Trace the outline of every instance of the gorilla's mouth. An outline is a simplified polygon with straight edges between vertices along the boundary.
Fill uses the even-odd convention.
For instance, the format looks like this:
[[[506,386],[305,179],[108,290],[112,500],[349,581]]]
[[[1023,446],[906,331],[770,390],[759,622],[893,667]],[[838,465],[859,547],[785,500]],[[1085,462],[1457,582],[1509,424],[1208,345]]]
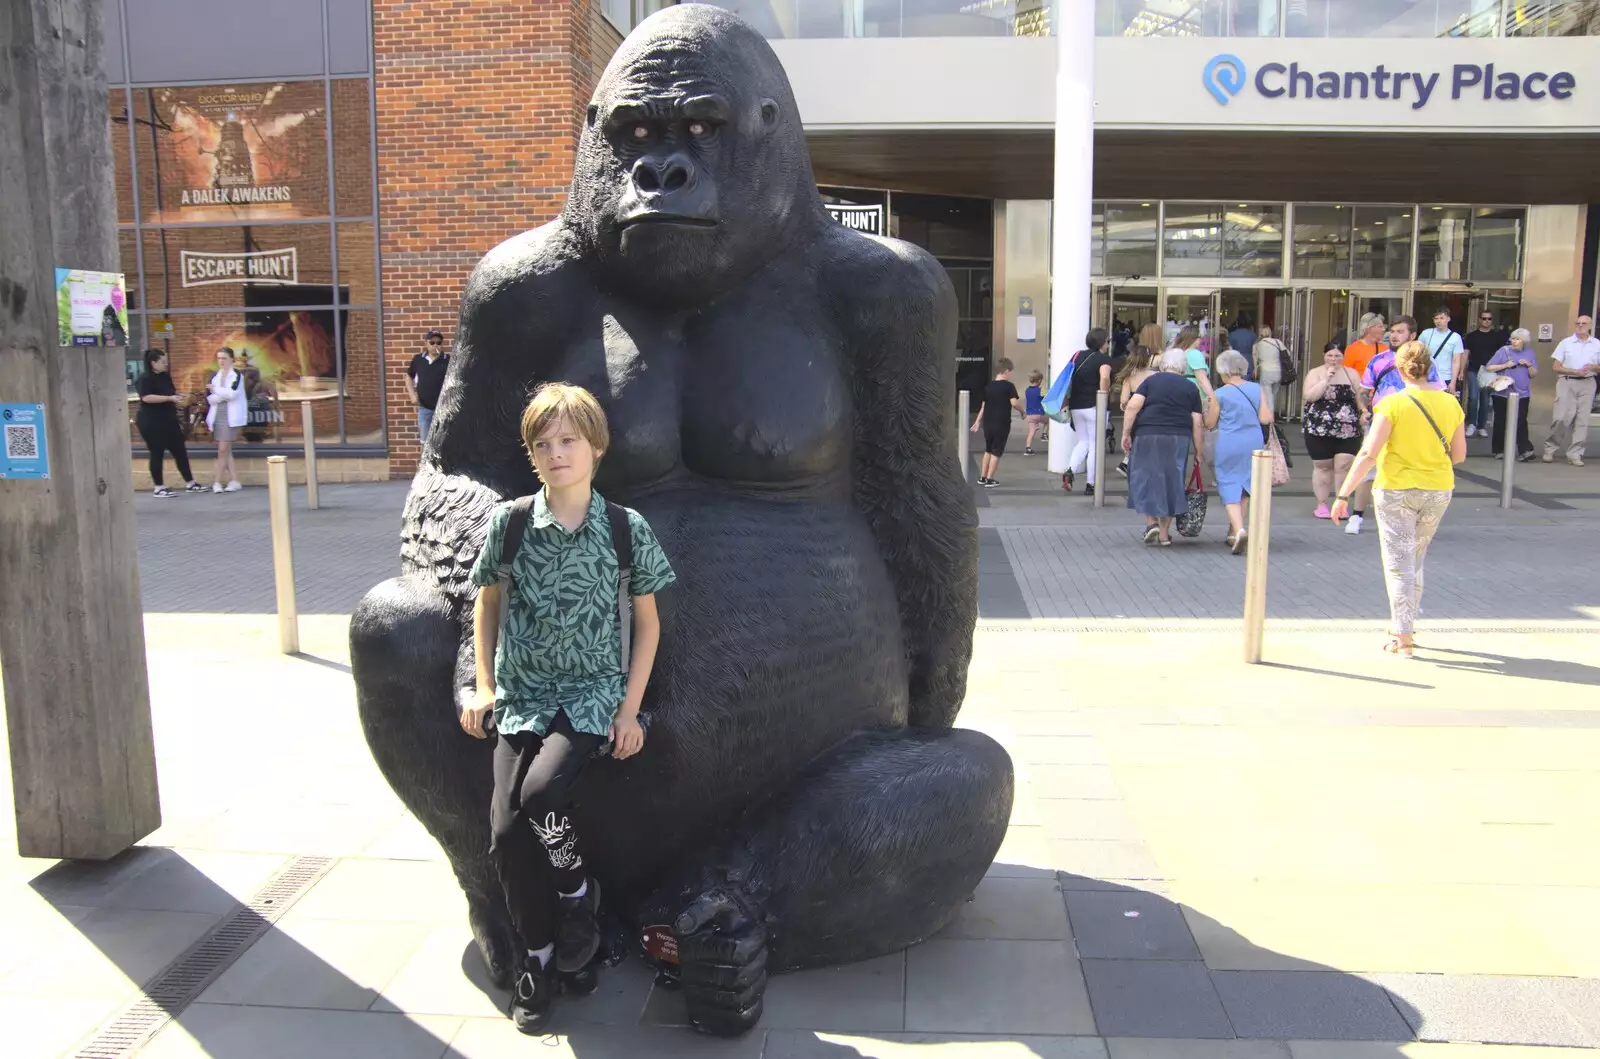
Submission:
[[[712,219],[660,212],[647,212],[621,218],[619,228],[622,232],[639,225],[670,225],[701,228],[715,228],[718,222]]]

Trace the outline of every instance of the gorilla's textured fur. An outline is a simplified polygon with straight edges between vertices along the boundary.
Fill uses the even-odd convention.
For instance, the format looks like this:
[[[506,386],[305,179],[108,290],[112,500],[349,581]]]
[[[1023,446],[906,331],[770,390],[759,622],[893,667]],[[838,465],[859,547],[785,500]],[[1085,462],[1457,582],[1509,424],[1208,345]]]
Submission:
[[[613,441],[601,464],[596,488],[650,520],[680,578],[660,599],[664,638],[644,706],[653,716],[645,751],[630,760],[592,762],[576,788],[574,813],[609,907],[631,927],[673,926],[691,1017],[708,1031],[732,1034],[755,1024],[768,972],[873,957],[928,937],[947,923],[978,883],[1002,841],[1012,801],[1011,761],[990,738],[951,727],[963,697],[976,613],[976,517],[953,453],[955,297],[940,265],[918,248],[834,225],[820,206],[791,89],[769,45],[733,14],[688,4],[652,15],[623,44],[601,79],[579,147],[569,201],[557,220],[496,246],[477,267],[464,292],[455,358],[403,520],[404,576],[373,589],[352,620],[352,654],[362,721],[376,760],[401,797],[448,852],[469,899],[472,927],[494,976],[506,976],[516,945],[486,852],[491,747],[459,731],[456,702],[473,683],[471,568],[494,503],[538,488],[516,431],[531,385],[556,378],[589,387],[607,408]]]

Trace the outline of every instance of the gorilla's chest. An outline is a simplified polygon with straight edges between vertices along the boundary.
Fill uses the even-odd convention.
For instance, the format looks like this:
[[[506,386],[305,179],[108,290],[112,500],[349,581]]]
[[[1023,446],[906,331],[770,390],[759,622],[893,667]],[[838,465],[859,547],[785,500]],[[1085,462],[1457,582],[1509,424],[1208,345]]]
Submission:
[[[609,306],[574,361],[587,367],[575,379],[603,397],[612,431],[612,447],[601,473],[633,483],[656,481],[681,469],[709,478],[774,487],[814,485],[847,469],[852,413],[844,353],[816,306],[763,297],[758,291],[685,318],[670,319],[623,305]]]

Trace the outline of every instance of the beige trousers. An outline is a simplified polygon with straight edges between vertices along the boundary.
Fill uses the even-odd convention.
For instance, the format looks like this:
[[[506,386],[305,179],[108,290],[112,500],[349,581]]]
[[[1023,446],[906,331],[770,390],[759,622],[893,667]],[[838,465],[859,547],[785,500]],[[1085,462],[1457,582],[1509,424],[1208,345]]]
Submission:
[[[1556,379],[1556,398],[1551,430],[1544,444],[1544,456],[1546,460],[1554,460],[1559,448],[1558,438],[1566,431],[1570,431],[1570,440],[1567,449],[1567,459],[1580,460],[1584,454],[1592,405],[1596,391],[1596,380],[1593,376],[1581,379],[1563,376]]]

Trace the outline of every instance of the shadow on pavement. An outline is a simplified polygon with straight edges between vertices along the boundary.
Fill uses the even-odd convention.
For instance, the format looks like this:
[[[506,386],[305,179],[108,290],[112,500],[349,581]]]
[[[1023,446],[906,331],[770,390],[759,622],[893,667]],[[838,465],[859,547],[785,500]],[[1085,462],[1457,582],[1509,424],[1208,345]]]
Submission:
[[[1419,642],[1416,647],[1418,659],[1431,662],[1440,668],[1454,670],[1600,687],[1600,668],[1573,661],[1541,658],[1528,658],[1449,648],[1432,647]],[[1457,656],[1453,658],[1434,658],[1433,655]]]

